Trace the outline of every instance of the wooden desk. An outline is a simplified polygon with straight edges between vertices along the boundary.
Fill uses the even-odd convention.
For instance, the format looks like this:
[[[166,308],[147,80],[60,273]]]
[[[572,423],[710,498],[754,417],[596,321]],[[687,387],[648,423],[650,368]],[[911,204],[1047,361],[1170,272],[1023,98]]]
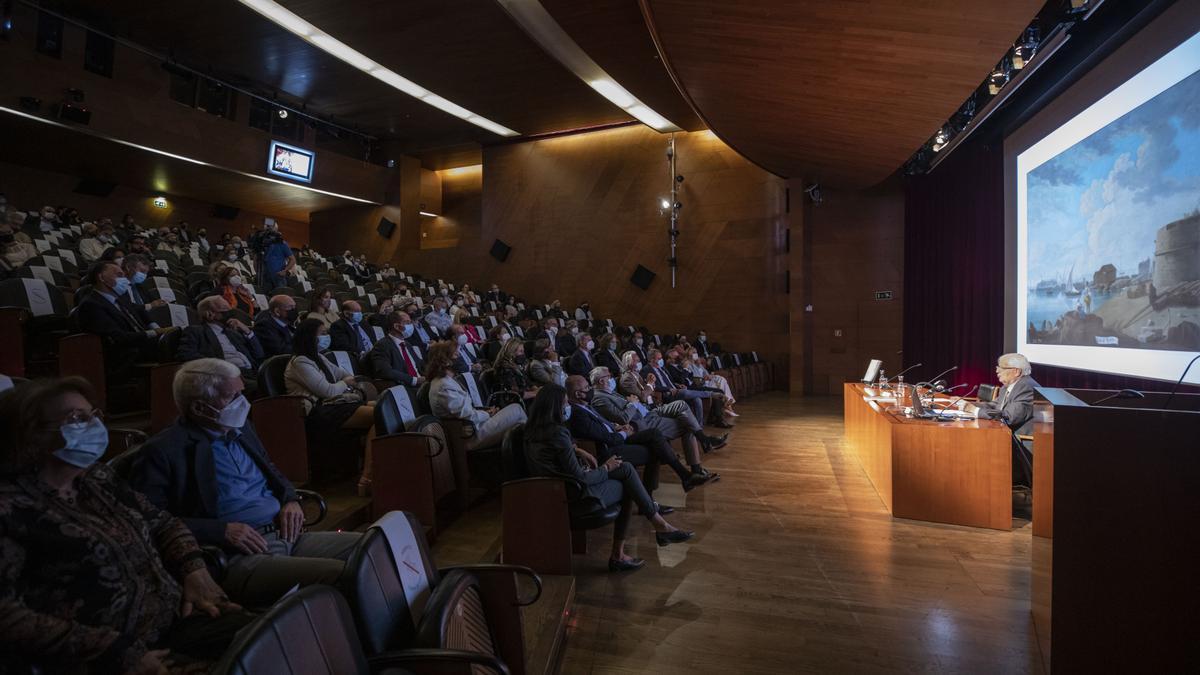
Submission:
[[[986,420],[946,422],[907,418],[890,403],[866,400],[864,396],[875,390],[859,383],[846,383],[844,393],[845,435],[848,448],[858,459],[884,504],[894,517],[1005,530],[1012,527],[1011,454],[1011,433],[1002,422]]]

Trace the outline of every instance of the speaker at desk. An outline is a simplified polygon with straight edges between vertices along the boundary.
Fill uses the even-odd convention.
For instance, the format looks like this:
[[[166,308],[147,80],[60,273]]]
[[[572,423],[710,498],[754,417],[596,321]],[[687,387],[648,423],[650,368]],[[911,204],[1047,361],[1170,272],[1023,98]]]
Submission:
[[[504,242],[498,239],[496,239],[490,251],[491,256],[501,262],[505,262],[511,252],[512,248]]]
[[[384,238],[390,238],[396,228],[396,224],[386,218],[381,218],[377,228],[377,231],[380,236]]]
[[[978,395],[978,400],[982,402],[988,402],[995,401],[998,395],[1000,388],[989,384],[983,384],[979,386]]]
[[[639,264],[630,279],[631,283],[643,290],[647,290],[649,286],[657,275],[650,270]]]

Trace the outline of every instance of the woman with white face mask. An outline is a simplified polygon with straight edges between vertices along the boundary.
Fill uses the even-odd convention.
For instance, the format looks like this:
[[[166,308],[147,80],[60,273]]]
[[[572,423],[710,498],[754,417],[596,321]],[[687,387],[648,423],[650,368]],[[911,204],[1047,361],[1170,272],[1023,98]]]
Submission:
[[[41,668],[48,672],[166,672],[166,667],[218,657],[237,631],[250,620],[209,576],[195,538],[180,520],[157,508],[99,461],[108,448],[108,434],[91,385],[79,377],[29,382],[0,396],[0,430],[6,443],[0,457],[0,557],[0,616],[4,616],[6,628],[0,635],[0,649],[18,670]],[[179,630],[182,618],[190,616],[187,630]],[[196,631],[196,621],[207,625]]]

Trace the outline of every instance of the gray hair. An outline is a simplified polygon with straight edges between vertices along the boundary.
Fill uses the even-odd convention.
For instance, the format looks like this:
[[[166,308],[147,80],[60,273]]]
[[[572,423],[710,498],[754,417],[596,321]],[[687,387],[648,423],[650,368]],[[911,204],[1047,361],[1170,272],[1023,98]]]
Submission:
[[[241,373],[237,366],[221,359],[211,358],[202,358],[184,363],[176,373],[173,383],[173,395],[177,408],[186,417],[191,409],[191,404],[196,401],[211,401],[220,397],[219,386],[229,379],[240,377]]]
[[[631,370],[633,359],[638,357],[637,353],[632,350],[628,350],[622,356],[621,361],[623,370]]]
[[[998,364],[1000,367],[1007,368],[1019,369],[1024,377],[1031,374],[1031,366],[1028,360],[1024,355],[1017,353],[1009,353],[1003,355],[998,358]]]
[[[216,312],[217,310],[212,306],[222,303],[228,304],[222,296],[216,295],[208,296],[198,301],[196,307],[197,311],[202,313],[208,311]]]
[[[610,377],[611,374],[608,368],[604,366],[598,366],[589,371],[589,380],[594,387],[600,379],[606,377]]]

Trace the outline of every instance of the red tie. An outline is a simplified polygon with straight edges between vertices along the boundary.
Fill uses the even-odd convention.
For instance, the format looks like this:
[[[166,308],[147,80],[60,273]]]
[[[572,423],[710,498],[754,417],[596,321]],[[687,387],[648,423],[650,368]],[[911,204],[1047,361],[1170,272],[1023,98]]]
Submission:
[[[414,364],[408,351],[407,343],[401,343],[399,347],[406,364],[410,376],[415,377],[418,375]]]

